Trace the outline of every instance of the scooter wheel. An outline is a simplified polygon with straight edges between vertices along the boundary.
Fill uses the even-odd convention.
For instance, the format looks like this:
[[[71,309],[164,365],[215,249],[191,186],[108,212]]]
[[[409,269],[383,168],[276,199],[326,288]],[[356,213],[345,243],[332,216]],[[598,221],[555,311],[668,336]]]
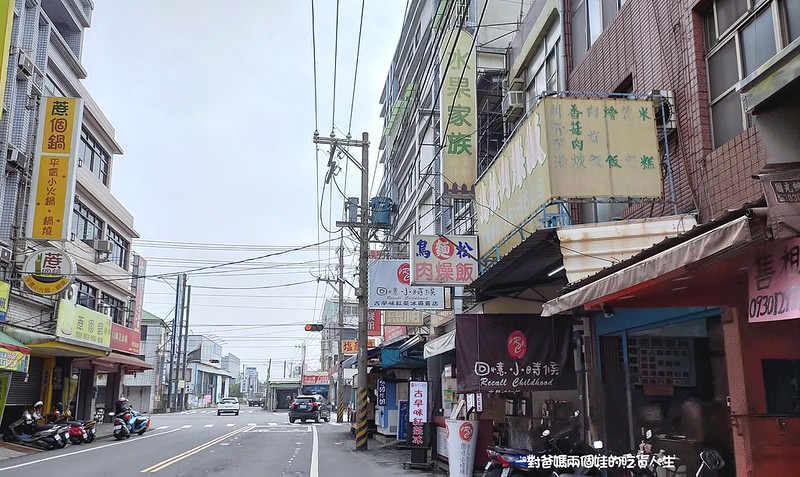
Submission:
[[[86,443],[92,443],[95,438],[95,434],[93,433],[87,433],[87,436],[85,440]]]
[[[83,439],[78,437],[71,437],[73,436],[69,437],[69,442],[74,445],[77,445],[82,443],[83,441]]]
[[[56,447],[60,449],[66,447],[69,442],[68,439],[62,439],[57,443]]]
[[[125,439],[123,438],[128,437],[124,434],[120,433],[115,433],[113,434],[115,439],[120,440]]]
[[[145,433],[146,429],[142,429],[142,430],[137,432],[138,435],[143,435]]]
[[[6,433],[4,435],[3,433],[2,440],[5,442],[12,442],[16,441],[16,440],[12,434]]]

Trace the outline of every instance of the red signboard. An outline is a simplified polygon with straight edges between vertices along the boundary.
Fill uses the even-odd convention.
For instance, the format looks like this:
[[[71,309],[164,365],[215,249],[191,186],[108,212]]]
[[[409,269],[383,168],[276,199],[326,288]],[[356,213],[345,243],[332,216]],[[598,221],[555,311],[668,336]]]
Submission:
[[[385,335],[383,340],[388,341],[394,338],[405,335],[407,330],[406,331],[406,326],[385,326],[384,329]]]
[[[368,321],[367,336],[381,336],[381,310],[370,310],[368,317]]]
[[[325,384],[330,384],[329,376],[326,372],[325,374],[307,374],[303,375],[302,380],[302,385]]]
[[[111,349],[133,354],[140,354],[140,347],[141,333],[129,328],[127,328],[116,323],[112,323],[112,327],[110,345]]]

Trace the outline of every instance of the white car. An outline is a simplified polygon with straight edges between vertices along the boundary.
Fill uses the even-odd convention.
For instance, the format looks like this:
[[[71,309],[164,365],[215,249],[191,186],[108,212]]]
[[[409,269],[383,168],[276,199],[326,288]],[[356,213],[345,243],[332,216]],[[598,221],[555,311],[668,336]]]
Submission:
[[[217,407],[217,414],[218,416],[224,413],[235,413],[238,417],[240,409],[240,404],[238,398],[234,397],[224,397],[219,403]]]

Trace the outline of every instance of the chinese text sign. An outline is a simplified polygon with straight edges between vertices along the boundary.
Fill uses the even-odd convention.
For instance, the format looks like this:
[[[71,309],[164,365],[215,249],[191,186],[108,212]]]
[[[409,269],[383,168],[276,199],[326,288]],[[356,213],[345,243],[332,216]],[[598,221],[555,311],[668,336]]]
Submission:
[[[368,296],[370,309],[377,310],[409,310],[434,309],[439,310],[444,309],[444,292],[441,286],[410,286],[411,275],[409,262],[404,260],[371,260],[369,264],[368,281],[369,285]],[[388,317],[384,317],[385,323],[389,323]]]
[[[465,286],[471,284],[478,276],[478,242],[476,236],[447,235],[412,235],[410,247],[411,251],[411,284],[419,285]]]
[[[773,242],[758,249],[753,256],[748,273],[749,290],[748,303],[748,318],[750,322],[761,322],[800,318],[800,237],[779,242]]]

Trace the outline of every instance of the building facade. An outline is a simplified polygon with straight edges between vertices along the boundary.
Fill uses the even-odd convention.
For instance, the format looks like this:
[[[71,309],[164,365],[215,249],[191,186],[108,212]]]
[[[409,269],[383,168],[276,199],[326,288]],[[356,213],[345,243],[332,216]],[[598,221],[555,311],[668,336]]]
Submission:
[[[165,367],[168,362],[169,327],[164,320],[144,310],[141,328],[141,354],[144,361],[150,365],[152,369],[142,371],[132,375],[126,375],[123,382],[123,392],[135,409],[145,413],[156,412],[164,412],[166,405],[166,372]]]
[[[91,24],[92,2],[85,0],[71,1],[50,0],[41,2],[16,1],[13,8],[13,24],[2,119],[0,123],[4,176],[0,191],[0,239],[3,280],[10,284],[7,315],[2,331],[30,349],[29,372],[13,374],[3,421],[15,418],[24,406],[40,399],[49,407],[60,401],[72,406],[76,417],[87,418],[111,406],[120,394],[123,375],[150,368],[139,358],[140,302],[144,280],[134,280],[136,266],[144,273],[144,264],[131,252],[131,241],[138,236],[133,225],[133,217],[113,195],[110,189],[114,162],[122,153],[113,127],[80,81],[88,75],[81,63],[84,32]],[[74,196],[66,199],[66,206],[72,207],[71,232],[66,240],[32,241],[25,236],[31,178],[39,143],[39,109],[52,96],[82,99],[81,124],[76,124],[77,175]],[[22,284],[20,274],[25,257],[46,246],[57,247],[75,262],[76,270],[73,286],[61,295],[36,295]],[[58,324],[67,321],[102,324],[102,336],[67,339]]]
[[[791,472],[797,439],[793,424],[798,417],[795,381],[798,310],[778,297],[794,296],[798,224],[796,138],[798,57],[800,10],[790,1],[713,0],[684,2],[534,0],[509,19],[490,1],[486,10],[509,20],[508,36],[481,36],[482,1],[465,10],[466,22],[447,21],[448,8],[467,5],[459,2],[411,2],[382,100],[386,125],[380,146],[386,171],[381,193],[398,205],[390,234],[396,242],[407,242],[411,233],[478,235],[480,276],[464,289],[449,287],[450,293],[467,299],[452,304],[456,315],[428,317],[435,338],[425,346],[433,410],[478,393],[484,397],[481,418],[493,421],[504,444],[523,447],[532,416],[553,418],[569,409],[582,409],[582,427],[588,440],[602,439],[615,454],[633,451],[643,429],[654,429],[659,447],[678,456],[685,472],[695,473],[701,448],[715,448],[727,461],[720,475],[764,475]],[[574,385],[560,389],[533,388],[530,393],[503,389],[503,404],[485,387],[470,388],[462,378],[471,368],[458,369],[475,354],[459,346],[459,324],[499,317],[570,323]],[[461,47],[446,38],[459,30],[477,34],[475,77],[467,60],[455,79],[448,77],[446,58]],[[450,130],[445,124],[476,124],[474,182],[455,182],[447,162],[466,152],[469,129]],[[465,117],[457,87],[452,103],[436,104],[438,86],[467,85],[475,78],[478,118]],[[408,258],[415,245],[391,243],[385,247],[388,258]],[[546,344],[541,336],[528,335],[529,348]],[[453,183],[465,185],[466,194],[453,194]]]
[[[229,395],[230,385],[235,378],[236,374],[228,371],[221,366],[222,356],[222,346],[211,338],[201,335],[188,335],[187,340],[187,356],[185,404],[184,408],[198,408],[209,407],[218,403],[220,399]]]

